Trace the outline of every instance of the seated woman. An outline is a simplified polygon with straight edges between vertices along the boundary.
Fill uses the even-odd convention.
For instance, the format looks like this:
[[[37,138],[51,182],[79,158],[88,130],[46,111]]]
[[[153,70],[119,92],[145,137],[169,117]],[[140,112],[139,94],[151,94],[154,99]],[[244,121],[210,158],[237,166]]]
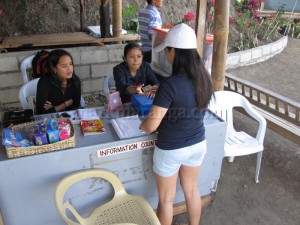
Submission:
[[[50,52],[47,61],[47,68],[45,74],[41,76],[37,86],[36,102],[36,106],[37,114],[42,114],[65,111],[70,110],[76,109],[80,107],[81,91],[81,83],[79,78],[75,75],[72,56],[66,51],[61,49],[57,49]]]
[[[124,49],[124,53],[123,62],[113,68],[114,79],[116,84],[116,90],[120,92],[120,96],[123,103],[131,101],[131,95],[133,94],[146,95],[147,97],[154,98],[159,82],[149,64],[149,63],[143,61],[143,55],[141,46],[136,42],[129,42]],[[152,85],[152,89],[144,92],[142,91],[142,87],[147,85]]]

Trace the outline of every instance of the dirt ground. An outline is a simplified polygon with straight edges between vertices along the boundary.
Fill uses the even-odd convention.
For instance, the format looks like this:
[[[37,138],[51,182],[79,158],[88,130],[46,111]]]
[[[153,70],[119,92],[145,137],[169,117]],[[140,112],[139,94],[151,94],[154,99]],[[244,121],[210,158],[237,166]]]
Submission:
[[[256,155],[236,157],[234,162],[230,163],[224,158],[217,191],[212,194],[213,200],[211,204],[203,209],[200,225],[231,225],[235,224],[242,225],[300,225],[300,219],[300,146],[286,139],[280,135],[268,129],[267,129],[260,177],[260,181],[257,185],[254,181],[256,159]],[[234,75],[247,80],[293,100],[299,102],[299,83],[300,39],[289,39],[288,45],[283,52],[265,62],[228,71]],[[246,127],[250,133],[256,131],[256,127],[251,122],[251,120],[237,113],[235,125],[237,129],[243,129]],[[182,214],[174,217],[174,221],[187,223],[187,214]]]

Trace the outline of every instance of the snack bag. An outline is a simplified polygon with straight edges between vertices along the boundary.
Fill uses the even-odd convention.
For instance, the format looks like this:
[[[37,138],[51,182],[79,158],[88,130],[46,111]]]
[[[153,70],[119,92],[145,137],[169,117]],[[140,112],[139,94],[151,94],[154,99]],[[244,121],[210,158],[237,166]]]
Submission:
[[[21,147],[32,146],[33,144],[30,140],[28,136],[16,131],[5,128],[3,131],[3,139],[2,143],[4,146],[13,147]]]

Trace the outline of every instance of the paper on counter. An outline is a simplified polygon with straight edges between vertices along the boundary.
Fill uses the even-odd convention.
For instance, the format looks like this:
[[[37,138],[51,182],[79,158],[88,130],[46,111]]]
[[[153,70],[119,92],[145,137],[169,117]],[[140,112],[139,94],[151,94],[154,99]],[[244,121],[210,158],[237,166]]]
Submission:
[[[97,113],[96,109],[92,108],[86,108],[84,109],[79,109],[77,110],[78,116],[81,120],[94,120],[99,119],[99,115]]]
[[[141,136],[145,135],[144,134],[140,132],[139,128],[141,123],[141,121],[137,114],[136,116],[120,117],[122,118],[111,119],[111,123],[114,128],[120,139],[136,137]]]

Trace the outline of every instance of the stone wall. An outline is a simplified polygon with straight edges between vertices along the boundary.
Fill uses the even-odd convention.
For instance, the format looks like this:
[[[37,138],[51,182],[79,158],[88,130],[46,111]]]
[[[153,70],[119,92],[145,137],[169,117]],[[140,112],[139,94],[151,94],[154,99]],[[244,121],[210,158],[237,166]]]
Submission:
[[[262,62],[274,56],[279,53],[287,46],[288,40],[288,36],[283,36],[282,38],[272,43],[261,46],[247,50],[228,54],[227,57],[226,66],[227,64],[227,69],[231,69],[239,67],[253,64],[257,63]]]
[[[124,45],[120,44],[121,45],[109,45],[101,47],[85,47],[69,48],[65,50],[70,52],[73,57],[75,66],[75,71],[82,81],[82,91],[84,96],[93,92],[101,91],[104,79],[108,74],[112,72],[113,67],[122,61]],[[21,107],[18,96],[20,87],[23,85],[23,80],[21,75],[20,66],[23,59],[36,53],[36,51],[28,51],[24,52],[17,52],[2,54],[0,54],[0,100],[3,104],[5,108],[12,107]]]

